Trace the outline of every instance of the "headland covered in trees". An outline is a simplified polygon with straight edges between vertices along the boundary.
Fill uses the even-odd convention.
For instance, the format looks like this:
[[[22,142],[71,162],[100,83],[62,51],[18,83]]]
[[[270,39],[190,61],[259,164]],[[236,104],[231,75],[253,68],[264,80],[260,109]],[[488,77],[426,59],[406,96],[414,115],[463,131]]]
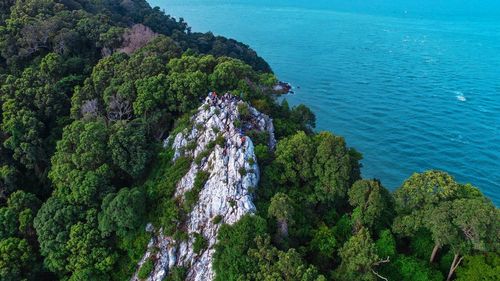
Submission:
[[[152,8],[143,0],[4,0],[0,5],[0,91],[1,113],[0,182],[0,280],[150,280],[159,263],[161,250],[147,245],[160,234],[180,243],[188,241],[189,253],[195,260],[210,249],[210,265],[215,280],[498,280],[500,276],[499,237],[499,210],[474,186],[457,182],[445,172],[431,171],[412,175],[392,194],[377,179],[361,179],[360,164],[361,154],[347,145],[342,137],[326,132],[315,133],[315,115],[304,105],[290,108],[286,102],[278,102],[273,87],[279,83],[267,63],[245,44],[223,37],[193,32],[182,19],[173,19],[158,8]],[[214,182],[219,155],[241,157],[239,169],[227,170],[241,182],[252,179],[244,191],[251,211],[239,213],[237,222],[232,215],[212,217],[208,225],[217,226],[217,237],[207,237],[202,225],[198,233],[187,228],[201,209],[199,203],[211,199],[203,191],[235,187],[229,179]],[[166,269],[165,280],[183,280],[191,278],[190,263],[181,260]],[[216,104],[201,105],[209,91],[229,94],[224,97],[234,100],[228,111]],[[232,124],[193,122],[192,116],[208,117],[207,113]],[[238,196],[220,204],[236,209],[242,201]],[[175,135],[186,142],[170,142]],[[239,130],[242,136],[225,135]],[[191,188],[179,193],[182,185]],[[207,142],[197,142],[202,135]],[[238,146],[228,147],[232,140]]]

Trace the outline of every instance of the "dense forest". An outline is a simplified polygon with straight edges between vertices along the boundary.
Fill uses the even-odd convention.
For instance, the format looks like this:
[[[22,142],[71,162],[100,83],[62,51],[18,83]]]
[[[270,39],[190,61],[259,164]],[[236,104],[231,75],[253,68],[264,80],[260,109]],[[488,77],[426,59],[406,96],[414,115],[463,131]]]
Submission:
[[[445,172],[429,171],[412,175],[392,194],[377,179],[361,179],[361,154],[346,144],[343,138],[326,132],[315,133],[315,115],[303,105],[291,108],[271,90],[277,81],[268,64],[247,46],[237,41],[207,33],[194,33],[182,18],[177,20],[142,0],[3,0],[0,4],[0,86],[1,118],[0,177],[0,280],[129,280],[150,238],[144,227],[149,222],[174,229],[183,211],[172,198],[172,191],[191,158],[172,161],[172,152],[162,146],[164,139],[185,126],[192,112],[210,91],[235,93],[260,111],[272,117],[278,143],[275,151],[270,151],[255,138],[255,149],[262,176],[254,195],[258,214],[246,216],[235,224],[221,226],[213,266],[218,280],[500,280],[500,212],[476,187],[457,182]],[[183,280],[183,269],[172,271],[166,280]],[[183,234],[170,229],[175,236]]]

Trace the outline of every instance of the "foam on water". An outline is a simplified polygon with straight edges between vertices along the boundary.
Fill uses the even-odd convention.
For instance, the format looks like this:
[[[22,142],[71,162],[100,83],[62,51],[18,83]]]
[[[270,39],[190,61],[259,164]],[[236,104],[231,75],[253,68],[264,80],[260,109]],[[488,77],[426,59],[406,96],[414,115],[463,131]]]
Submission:
[[[454,92],[456,95],[456,99],[459,101],[463,102],[467,101],[467,99],[462,92],[458,91],[454,91]]]

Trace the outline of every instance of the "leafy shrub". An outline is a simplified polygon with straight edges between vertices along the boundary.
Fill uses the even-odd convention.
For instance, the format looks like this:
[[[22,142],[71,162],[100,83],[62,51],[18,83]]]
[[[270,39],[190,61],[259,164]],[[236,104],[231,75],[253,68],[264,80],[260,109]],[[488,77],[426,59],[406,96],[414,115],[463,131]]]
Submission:
[[[200,254],[202,250],[204,250],[207,246],[208,244],[206,240],[202,235],[198,233],[194,233],[193,251],[197,254]]]
[[[213,224],[218,224],[222,221],[223,217],[220,215],[216,215],[212,220]]]
[[[169,272],[169,275],[167,276],[165,281],[184,281],[186,277],[187,273],[187,269],[184,267],[176,267],[178,266],[171,268]]]
[[[199,194],[210,175],[208,172],[204,171],[199,171],[196,176],[193,184],[193,188],[185,193],[184,196],[184,204],[183,208],[186,213],[189,213],[197,202],[198,200]]]
[[[154,263],[152,259],[149,259],[145,262],[144,262],[138,272],[138,277],[142,280],[143,280],[149,277],[149,276],[153,270],[154,266]]]
[[[248,120],[251,116],[250,110],[247,104],[245,103],[239,103],[237,107],[240,117],[244,120]]]
[[[262,145],[267,145],[269,141],[269,133],[265,131],[264,131],[251,130],[246,133],[252,140],[255,145],[261,144]]]
[[[243,177],[246,175],[247,175],[247,171],[245,167],[240,167],[239,170],[240,175]]]

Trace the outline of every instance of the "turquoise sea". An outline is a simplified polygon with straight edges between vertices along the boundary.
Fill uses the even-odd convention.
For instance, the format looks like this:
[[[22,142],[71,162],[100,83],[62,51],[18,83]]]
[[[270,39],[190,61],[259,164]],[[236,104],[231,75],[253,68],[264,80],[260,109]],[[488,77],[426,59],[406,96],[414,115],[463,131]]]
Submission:
[[[488,0],[476,1],[450,0],[352,1],[254,0],[149,0],[152,5],[159,6],[176,18],[182,16],[192,27],[193,31],[211,32],[236,39],[249,45],[268,61],[278,77],[297,86],[295,95],[286,97],[291,104],[305,103],[317,114],[317,130],[328,130],[345,137],[349,144],[364,154],[362,174],[366,178],[379,178],[386,187],[394,190],[412,173],[432,169],[441,169],[449,172],[461,182],[469,182],[478,187],[498,205],[500,205],[500,2]]]

